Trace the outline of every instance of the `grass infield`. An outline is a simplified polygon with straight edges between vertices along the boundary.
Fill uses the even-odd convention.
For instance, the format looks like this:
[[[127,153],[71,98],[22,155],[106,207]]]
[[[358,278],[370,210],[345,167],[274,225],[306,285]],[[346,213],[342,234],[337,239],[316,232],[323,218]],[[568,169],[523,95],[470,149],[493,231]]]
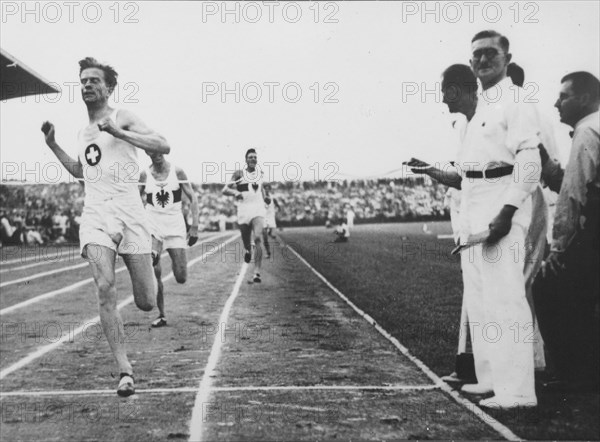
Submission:
[[[356,225],[348,243],[332,243],[335,236],[330,228],[307,228],[287,229],[280,233],[281,237],[362,310],[371,316],[386,330],[395,337],[437,374],[442,376],[453,371],[458,338],[462,291],[462,284],[459,258],[450,256],[453,245],[452,239],[438,239],[437,235],[451,233],[449,223],[427,223],[428,232],[424,232],[423,223]],[[507,426],[518,435],[527,439],[600,439],[600,426],[597,418],[600,413],[600,392],[562,393],[550,393],[537,388],[539,407],[528,411],[490,411],[491,415]]]

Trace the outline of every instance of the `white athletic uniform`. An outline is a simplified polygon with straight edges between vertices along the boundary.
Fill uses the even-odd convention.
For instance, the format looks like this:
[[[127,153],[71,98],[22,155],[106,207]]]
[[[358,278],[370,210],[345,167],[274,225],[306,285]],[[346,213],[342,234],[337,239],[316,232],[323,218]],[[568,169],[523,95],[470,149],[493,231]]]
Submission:
[[[271,198],[271,202],[269,204],[265,204],[266,211],[265,226],[265,227],[270,228],[276,228],[275,207],[273,198]]]
[[[162,242],[164,249],[183,248],[187,248],[186,237],[186,229],[185,222],[182,211],[182,190],[176,174],[176,167],[171,163],[169,174],[165,180],[158,183],[153,176],[150,169],[146,170],[147,180],[145,185],[146,199],[146,212],[147,210],[152,233],[158,240]]]
[[[83,168],[83,174],[85,185],[85,198],[80,227],[80,248],[82,252],[87,244],[96,244],[110,248],[120,254],[139,254],[151,253],[151,238],[145,210],[139,195],[138,185],[140,169],[138,163],[138,148],[104,131],[99,130],[97,124],[92,124],[80,131],[78,137],[78,155]],[[116,123],[117,109],[109,116]]]
[[[236,182],[236,189],[242,193],[243,199],[236,201],[238,224],[250,224],[252,220],[257,217],[266,218],[266,210],[262,192],[263,181],[263,173],[257,167],[253,172],[249,172],[245,167],[242,171],[242,176]]]
[[[347,225],[349,229],[350,229],[354,227],[354,224],[355,214],[352,209],[349,209],[346,214],[347,221]]]
[[[335,229],[335,233],[339,236],[346,238],[350,238],[350,231],[348,226],[346,223],[342,223],[342,224],[336,227]]]

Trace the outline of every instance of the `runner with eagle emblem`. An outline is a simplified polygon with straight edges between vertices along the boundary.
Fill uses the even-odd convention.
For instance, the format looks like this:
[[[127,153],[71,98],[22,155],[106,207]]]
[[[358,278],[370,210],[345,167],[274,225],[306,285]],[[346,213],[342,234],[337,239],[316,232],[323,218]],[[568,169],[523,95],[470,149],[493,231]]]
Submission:
[[[265,204],[271,204],[271,199],[263,186],[263,173],[258,166],[257,153],[253,148],[247,150],[245,157],[246,165],[243,169],[237,170],[233,173],[231,181],[224,186],[223,195],[235,196],[237,209],[237,222],[241,233],[244,249],[244,262],[250,263],[252,256],[252,235],[254,238],[254,275],[249,283],[261,283],[260,271],[262,262],[262,235],[265,224],[266,210]]]
[[[163,248],[167,250],[171,258],[173,273],[176,281],[181,284],[185,283],[187,278],[187,262],[186,245],[191,246],[195,244],[198,238],[198,222],[199,214],[197,197],[187,179],[185,172],[180,168],[166,161],[163,154],[149,154],[152,162],[149,168],[140,174],[140,192],[143,200],[145,195],[146,209],[150,223],[153,237],[153,245],[152,250],[154,271],[158,285],[157,300],[157,306],[159,310],[159,317],[152,323],[152,327],[162,327],[167,325],[164,306],[164,291],[161,276],[162,271],[160,261],[160,256]],[[186,227],[182,209],[182,193],[186,196],[191,203],[191,208],[193,220],[186,240]]]

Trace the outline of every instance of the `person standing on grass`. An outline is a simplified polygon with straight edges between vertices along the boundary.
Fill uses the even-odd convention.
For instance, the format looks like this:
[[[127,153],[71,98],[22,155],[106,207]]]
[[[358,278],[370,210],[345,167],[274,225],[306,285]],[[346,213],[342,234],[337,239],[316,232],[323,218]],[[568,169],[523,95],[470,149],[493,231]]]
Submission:
[[[470,323],[476,374],[478,383],[463,385],[462,391],[473,394],[495,394],[478,402],[483,407],[506,409],[538,405],[534,385],[534,368],[533,345],[525,339],[528,330],[533,324],[533,318],[526,297],[524,269],[524,247],[532,213],[531,195],[539,182],[541,167],[539,149],[539,116],[534,106],[516,99],[505,71],[511,58],[508,39],[494,31],[482,31],[473,37],[471,69],[481,82],[483,90],[475,110],[470,110],[467,124],[462,134],[457,164],[461,174],[443,173],[438,177],[446,184],[460,183],[461,193],[460,222],[460,242],[465,243],[469,236],[489,230],[486,240],[461,254],[466,312]],[[483,333],[483,326],[497,324],[499,339],[491,343]],[[435,178],[435,171],[428,171]]]
[[[346,218],[342,218],[340,221],[339,225],[334,229],[334,233],[335,233],[337,237],[334,241],[336,243],[344,242],[348,242],[350,235],[350,230],[348,226],[348,223]]]
[[[541,266],[541,259],[545,250],[545,240],[548,211],[544,201],[544,196],[539,188],[532,196],[535,219],[530,225],[527,236],[528,253],[524,271],[526,281],[527,297],[535,319],[535,312],[531,292],[531,288],[536,275]],[[542,118],[541,123],[543,130],[538,133],[544,144],[538,146],[542,160],[542,178],[547,186],[552,181],[555,168],[559,167],[558,162],[553,159],[557,156],[556,144],[550,122]],[[469,94],[467,90],[459,93],[455,101],[448,93],[447,85],[462,81],[457,78],[444,78],[445,101],[451,113],[461,113],[467,116],[477,108],[477,95]],[[458,215],[460,204],[460,190],[454,186],[461,177],[453,176],[454,181],[448,182],[449,188],[446,197],[451,208],[451,218],[454,240],[458,245],[459,235]],[[413,158],[406,165],[418,167],[412,172],[426,174],[441,181],[450,178],[453,174],[439,170],[420,160]],[[534,357],[536,369],[545,367],[544,346],[536,321],[534,325]],[[510,63],[507,68],[507,74],[515,86],[522,87],[524,83],[524,70],[514,63]],[[465,382],[456,371],[442,378],[446,382]],[[476,80],[466,70],[469,66],[462,65],[465,84],[473,85]],[[455,120],[452,127],[460,132],[465,130],[464,120]],[[462,335],[462,345],[459,345],[459,354],[465,350],[465,341]],[[460,362],[461,367],[468,373],[471,368]],[[463,332],[462,325],[467,318],[461,318],[461,335]],[[550,166],[546,171],[544,156]]]
[[[442,86],[443,102],[447,105],[449,112],[465,118],[456,118],[452,123],[452,127],[457,133],[459,138],[463,137],[468,123],[474,116],[478,101],[478,87],[476,78],[469,66],[460,64],[456,64],[447,68],[442,75]],[[462,178],[456,170],[443,170],[436,168],[425,162],[414,158],[404,164],[410,166],[412,173],[425,174],[449,187],[446,195],[451,211],[451,223],[455,245],[460,244],[460,223],[461,185]],[[459,349],[454,372],[441,378],[447,382],[464,382],[471,381],[474,369],[472,359],[463,355],[472,353],[466,353],[466,339],[465,330],[469,319],[466,314],[465,299],[463,295],[459,341]]]
[[[74,177],[85,182],[85,199],[79,234],[81,255],[87,260],[96,286],[101,326],[120,370],[120,379],[116,394],[126,397],[135,393],[133,370],[126,353],[123,322],[117,308],[117,299],[115,269],[116,254],[121,255],[130,274],[136,306],[143,311],[151,311],[154,307],[156,286],[152,268],[151,239],[147,217],[138,190],[139,169],[137,159],[139,149],[146,152],[169,153],[170,147],[165,138],[153,131],[138,117],[129,111],[110,108],[108,101],[117,83],[117,72],[110,66],[89,57],[79,61],[82,98],[87,109],[89,124],[80,131],[78,137],[78,161],[74,160],[55,141],[55,126],[46,120],[41,127],[46,143],[61,162]]]
[[[347,205],[347,209],[346,212],[345,217],[347,221],[347,225],[348,229],[353,229],[354,225],[355,213],[351,205]]]
[[[482,329],[471,328],[478,384],[467,384],[462,387],[463,392],[478,394],[494,393],[492,397],[479,401],[481,407],[505,409],[534,406],[538,404],[535,392],[533,344],[525,338],[534,321],[526,296],[524,269],[525,244],[532,213],[532,194],[539,185],[541,165],[539,150],[539,116],[535,106],[515,97],[510,89],[512,83],[505,73],[511,58],[508,39],[495,31],[484,31],[475,35],[471,42],[472,55],[471,68],[481,82],[483,91],[475,113],[467,126],[458,159],[463,174],[460,215],[461,221],[461,241],[465,241],[468,235],[490,229],[485,243],[473,245],[473,253],[465,252],[461,253],[467,313],[471,325],[481,324]],[[499,338],[495,341],[488,340],[482,327],[494,323],[498,328]]]
[[[564,389],[576,389],[583,388],[597,391],[599,383],[600,363],[598,304],[600,296],[600,283],[598,269],[600,265],[600,135],[600,81],[589,72],[575,72],[562,77],[559,97],[555,104],[560,114],[561,122],[573,127],[570,156],[565,170],[556,170],[549,182],[552,187],[560,190],[557,202],[552,237],[551,250],[534,285],[534,299],[539,318],[541,332],[556,370],[556,380],[548,384],[549,388]],[[546,153],[543,157],[545,169],[551,163]]]

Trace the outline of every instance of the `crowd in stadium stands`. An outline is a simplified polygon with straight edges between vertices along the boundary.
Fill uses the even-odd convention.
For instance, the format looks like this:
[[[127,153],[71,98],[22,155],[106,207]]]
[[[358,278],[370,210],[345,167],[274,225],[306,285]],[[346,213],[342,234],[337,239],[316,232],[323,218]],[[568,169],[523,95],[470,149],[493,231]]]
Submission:
[[[334,221],[343,218],[348,207],[352,207],[358,223],[364,222],[408,221],[418,219],[440,219],[448,217],[448,210],[444,205],[445,186],[420,179],[401,179],[395,180],[382,179],[378,180],[364,180],[338,183],[326,182],[306,182],[298,186],[280,185],[274,194],[278,200],[280,207],[277,217],[281,225],[323,225],[327,220]]]
[[[0,206],[1,238],[2,244],[27,243],[32,244],[78,242],[79,220],[83,205],[83,187],[77,183],[61,183],[56,185],[46,185],[42,184],[15,186],[0,186]]]
[[[403,221],[429,219],[449,219],[449,209],[443,204],[446,187],[424,178],[363,180],[332,182],[295,182],[273,183],[274,195],[280,206],[277,216],[278,224],[283,227],[305,225],[325,225],[327,221],[335,223],[343,218],[347,209],[351,206],[355,214],[357,223]],[[62,183],[54,185],[0,185],[0,213],[3,244],[18,243],[77,243],[79,224],[84,198],[83,187],[77,183]],[[201,230],[221,230],[233,228],[236,220],[236,211],[234,199],[222,195],[222,184],[204,184],[193,186],[198,196],[200,211],[199,225]],[[191,215],[184,201],[184,213]]]

